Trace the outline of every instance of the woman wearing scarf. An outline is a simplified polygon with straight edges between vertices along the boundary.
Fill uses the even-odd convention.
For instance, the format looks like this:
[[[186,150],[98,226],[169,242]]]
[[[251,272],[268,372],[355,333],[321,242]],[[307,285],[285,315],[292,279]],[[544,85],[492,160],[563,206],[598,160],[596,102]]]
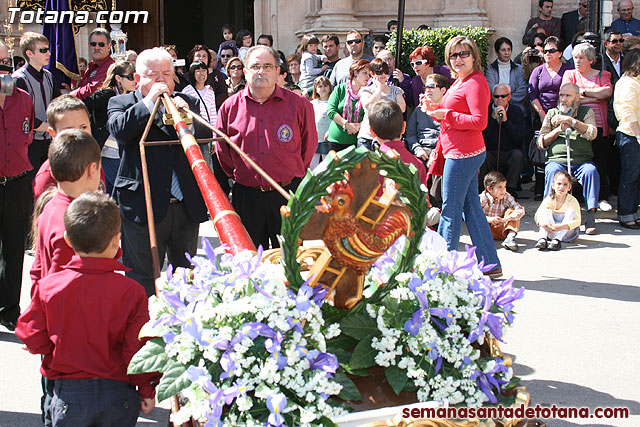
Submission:
[[[328,101],[327,116],[333,119],[329,127],[329,134],[328,141],[330,150],[339,151],[346,148],[351,145],[355,145],[357,141],[357,135],[360,129],[360,123],[363,119],[365,113],[360,101],[359,90],[367,85],[369,78],[369,60],[360,59],[352,64],[350,68],[349,80],[345,83],[340,84],[335,87]]]

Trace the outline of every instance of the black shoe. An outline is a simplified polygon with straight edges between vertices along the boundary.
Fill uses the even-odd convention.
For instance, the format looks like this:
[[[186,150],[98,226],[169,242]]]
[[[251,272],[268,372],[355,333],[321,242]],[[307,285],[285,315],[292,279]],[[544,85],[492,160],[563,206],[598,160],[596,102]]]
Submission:
[[[537,242],[535,246],[536,249],[542,250],[547,249],[548,245],[548,240],[545,238],[540,238]]]
[[[561,243],[558,239],[554,239],[550,241],[548,245],[548,249],[552,251],[557,251],[561,249]]]
[[[11,331],[14,331],[16,327],[16,322],[14,321],[7,321],[3,319],[0,319],[0,324]]]
[[[629,229],[637,230],[640,229],[640,224],[636,221],[631,222],[629,223],[621,221],[619,221],[619,224],[623,227]]]

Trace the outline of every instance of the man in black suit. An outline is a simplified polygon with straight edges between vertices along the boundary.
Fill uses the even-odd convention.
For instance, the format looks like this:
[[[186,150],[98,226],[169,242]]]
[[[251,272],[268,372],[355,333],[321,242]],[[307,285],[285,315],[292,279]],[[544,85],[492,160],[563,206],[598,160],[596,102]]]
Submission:
[[[578,9],[576,10],[564,13],[561,18],[561,35],[562,47],[563,49],[570,44],[574,35],[579,31],[585,31],[584,25],[587,12],[587,8],[588,0],[579,0],[578,5]]]
[[[108,129],[118,142],[121,158],[121,164],[114,184],[116,199],[119,205],[122,218],[122,243],[124,264],[133,269],[125,274],[143,285],[148,295],[155,294],[139,146],[140,139],[157,99],[164,93],[178,95],[173,98],[177,108],[187,107],[193,111],[200,111],[199,100],[181,93],[174,93],[174,70],[170,55],[164,49],[154,48],[142,52],[138,57],[134,77],[138,84],[138,90],[111,98],[108,108]],[[196,254],[199,223],[207,221],[207,210],[181,145],[164,145],[147,147],[147,160],[160,263],[167,252],[169,263],[176,267],[190,267],[184,253]],[[163,124],[162,117],[165,108],[161,105],[148,134],[147,141],[174,140],[178,138],[174,128]],[[198,124],[195,128],[195,136],[201,138],[210,136],[210,132]]]

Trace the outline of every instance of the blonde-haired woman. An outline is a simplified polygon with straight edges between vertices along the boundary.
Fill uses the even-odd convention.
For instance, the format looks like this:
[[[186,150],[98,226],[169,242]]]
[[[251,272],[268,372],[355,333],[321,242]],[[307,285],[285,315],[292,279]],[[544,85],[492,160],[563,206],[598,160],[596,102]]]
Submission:
[[[443,174],[443,206],[438,232],[446,239],[449,250],[457,250],[463,218],[466,224],[473,243],[477,248],[477,256],[479,260],[484,259],[484,264],[496,265],[488,274],[494,277],[500,276],[502,271],[489,226],[480,204],[478,193],[478,171],[484,162],[486,155],[486,151],[482,131],[486,127],[488,119],[488,106],[491,98],[488,84],[483,73],[479,48],[473,40],[464,36],[455,36],[445,46],[445,61],[456,80],[444,96],[441,105],[435,105],[425,98],[422,99],[422,108],[432,117],[441,123],[440,136],[441,149],[445,159]]]

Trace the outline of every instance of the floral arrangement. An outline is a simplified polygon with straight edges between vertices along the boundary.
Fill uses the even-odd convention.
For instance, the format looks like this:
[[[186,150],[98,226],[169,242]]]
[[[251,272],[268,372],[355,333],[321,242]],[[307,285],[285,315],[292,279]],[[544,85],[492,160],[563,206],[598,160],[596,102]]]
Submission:
[[[181,423],[190,417],[206,421],[205,426],[229,425],[234,426],[334,426],[332,419],[347,412],[345,401],[358,401],[361,397],[354,380],[370,374],[369,368],[383,366],[386,379],[395,392],[414,391],[420,401],[445,400],[452,404],[479,406],[486,402],[508,404],[509,400],[501,392],[518,382],[501,358],[491,357],[480,349],[486,338],[502,340],[507,326],[513,322],[513,302],[523,297],[523,289],[512,288],[513,279],[495,283],[482,274],[494,266],[477,262],[474,247],[463,253],[447,252],[443,239],[428,231],[420,243],[420,251],[410,272],[401,272],[385,284],[385,272],[392,270],[405,241],[399,240],[372,268],[367,279],[370,288],[363,301],[351,311],[340,311],[322,302],[327,290],[305,284],[296,289],[289,286],[281,265],[261,263],[261,252],[217,256],[207,241],[203,241],[208,258],[193,258],[194,269],[168,272],[160,296],[150,299],[150,321],[143,329],[142,336],[152,337],[133,359],[129,367],[129,374],[162,371],[163,377],[158,387],[159,401],[181,391],[190,401],[171,419]]]
[[[197,420],[206,420],[205,426],[231,425],[264,426],[299,425],[316,426],[330,423],[329,419],[346,412],[338,404],[327,399],[341,392],[342,386],[332,378],[338,369],[337,357],[326,351],[326,341],[341,334],[337,324],[325,325],[321,308],[326,291],[304,285],[295,293],[286,287],[281,267],[261,262],[262,250],[256,254],[246,251],[234,257],[224,253],[216,263],[216,255],[207,240],[202,239],[209,258],[195,258],[191,260],[195,267],[192,272],[180,268],[174,274],[168,271],[160,296],[150,298],[150,320],[140,334],[153,338],[133,358],[129,367],[129,374],[159,371],[164,373],[157,391],[159,401],[181,392],[189,400],[172,418],[173,422],[184,423],[191,417]]]

